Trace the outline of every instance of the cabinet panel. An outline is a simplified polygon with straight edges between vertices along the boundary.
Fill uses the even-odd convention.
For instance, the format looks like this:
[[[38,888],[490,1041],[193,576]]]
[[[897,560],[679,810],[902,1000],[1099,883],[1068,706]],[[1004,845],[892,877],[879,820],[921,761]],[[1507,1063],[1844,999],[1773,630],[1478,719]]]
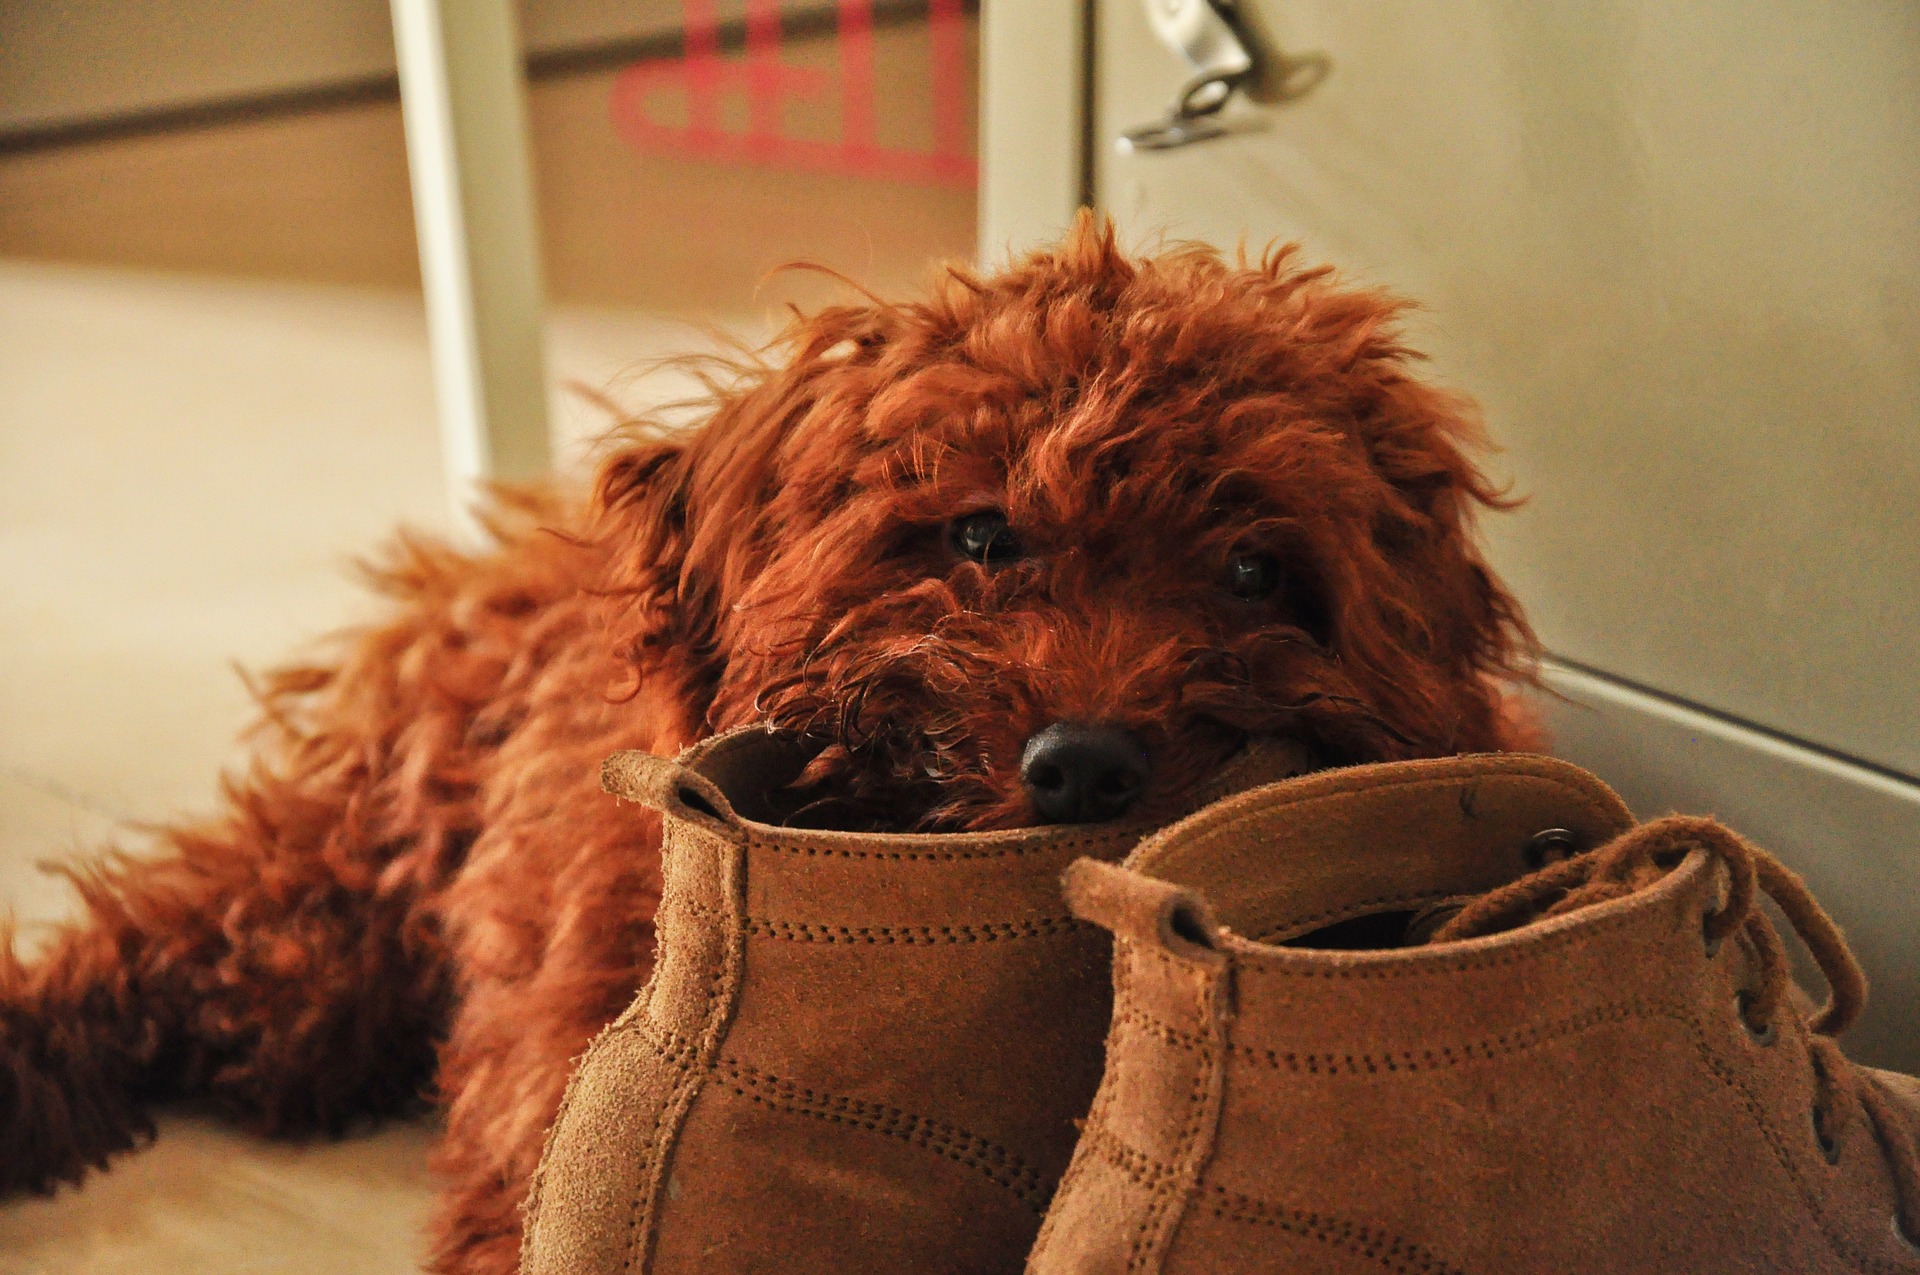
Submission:
[[[1100,198],[1135,239],[1160,231],[1227,244],[1295,238],[1360,281],[1384,283],[1424,303],[1412,325],[1438,376],[1476,394],[1504,451],[1491,461],[1530,502],[1486,527],[1496,564],[1522,596],[1548,648],[1580,663],[1912,776],[1920,769],[1920,111],[1920,8],[1909,4],[1537,4],[1522,0],[1245,0],[1279,49],[1329,60],[1325,80],[1293,102],[1229,107],[1230,136],[1177,150],[1119,155],[1111,140],[1165,108],[1184,66],[1154,41],[1138,2],[1107,0],[1098,7],[1096,151]]]

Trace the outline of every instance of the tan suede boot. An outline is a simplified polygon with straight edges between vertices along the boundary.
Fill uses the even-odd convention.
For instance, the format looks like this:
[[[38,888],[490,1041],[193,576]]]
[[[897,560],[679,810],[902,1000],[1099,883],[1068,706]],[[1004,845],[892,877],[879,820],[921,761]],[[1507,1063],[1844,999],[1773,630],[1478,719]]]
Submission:
[[[1105,1075],[1084,1135],[1029,1263],[1033,1275],[1104,1272],[1459,1272],[1920,1272],[1919,1081],[1850,1065],[1832,1040],[1861,1007],[1865,984],[1834,927],[1791,872],[1712,821],[1675,817],[1635,828],[1615,797],[1591,775],[1550,759],[1503,755],[1354,768],[1250,792],[1202,812],[1142,844],[1125,866],[1082,861],[1067,874],[1073,910],[1114,930],[1116,999]],[[1793,1008],[1780,940],[1756,902],[1771,895],[1820,963],[1834,999],[1808,1021]],[[1244,888],[1252,864],[1285,890]]]
[[[812,755],[797,740],[752,727],[703,742],[674,763],[635,752],[610,758],[604,777],[610,791],[665,813],[665,891],[657,919],[657,970],[634,1006],[596,1040],[569,1086],[531,1194],[522,1268],[533,1275],[592,1275],[603,1272],[989,1272],[1021,1269],[1099,1078],[1110,991],[1107,935],[1068,914],[1059,887],[1061,869],[1080,856],[1118,858],[1148,830],[1139,824],[1088,825],[944,836],[817,831],[770,826],[764,807]],[[1206,799],[1302,770],[1299,753],[1272,746],[1250,750],[1200,796]]]

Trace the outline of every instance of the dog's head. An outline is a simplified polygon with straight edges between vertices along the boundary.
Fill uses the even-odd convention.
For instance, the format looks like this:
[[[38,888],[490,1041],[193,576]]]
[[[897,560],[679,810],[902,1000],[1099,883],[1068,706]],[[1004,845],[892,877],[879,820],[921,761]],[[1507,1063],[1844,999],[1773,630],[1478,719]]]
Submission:
[[[598,538],[614,555],[628,656],[642,668],[679,658],[713,728],[765,717],[832,741],[808,776],[855,800],[916,809],[925,825],[989,827],[1169,811],[1251,735],[1296,736],[1328,764],[1494,749],[1506,742],[1500,682],[1520,673],[1531,642],[1514,603],[1489,573],[1471,538],[1475,508],[1503,503],[1465,454],[1477,437],[1466,403],[1411,377],[1389,298],[1342,288],[1282,252],[1249,269],[1195,247],[1129,260],[1106,230],[1084,219],[1063,245],[987,278],[951,270],[925,302],[837,307],[797,322],[782,339],[786,361],[749,377],[697,432],[627,447],[600,474]]]

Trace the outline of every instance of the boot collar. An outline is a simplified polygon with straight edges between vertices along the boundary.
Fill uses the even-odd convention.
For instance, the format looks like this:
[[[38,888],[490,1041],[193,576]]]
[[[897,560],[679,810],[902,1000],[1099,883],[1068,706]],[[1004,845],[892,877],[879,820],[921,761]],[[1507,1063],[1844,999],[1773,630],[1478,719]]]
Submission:
[[[671,760],[636,750],[614,754],[602,766],[602,785],[609,793],[659,809],[671,822],[690,822],[768,847],[851,858],[889,858],[960,855],[970,857],[1074,847],[1077,853],[1099,858],[1117,858],[1165,820],[1047,826],[960,833],[855,832],[782,826],[771,797],[793,781],[824,745],[822,740],[748,724],[708,738]],[[1307,750],[1290,740],[1255,740],[1191,797],[1190,806],[1199,810],[1227,795],[1303,773],[1311,764]]]
[[[1329,770],[1240,794],[1190,816],[1142,842],[1125,862],[1141,874],[1193,888],[1210,901],[1223,924],[1247,940],[1277,944],[1369,914],[1407,912],[1496,888],[1539,868],[1549,857],[1578,853],[1606,843],[1633,826],[1632,814],[1606,785],[1580,768],[1552,758],[1521,754],[1486,754]]]

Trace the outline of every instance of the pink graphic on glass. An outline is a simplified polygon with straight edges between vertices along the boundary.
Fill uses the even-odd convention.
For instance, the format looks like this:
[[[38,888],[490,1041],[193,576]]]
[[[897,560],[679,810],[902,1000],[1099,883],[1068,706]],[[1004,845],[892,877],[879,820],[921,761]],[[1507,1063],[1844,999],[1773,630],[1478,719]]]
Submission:
[[[927,0],[933,148],[923,151],[881,145],[877,139],[872,0],[837,0],[837,31],[840,138],[836,141],[788,137],[781,132],[781,108],[788,99],[821,96],[835,88],[836,75],[819,69],[787,66],[779,58],[780,20],[778,0],[746,0],[744,61],[720,57],[719,26],[713,0],[684,0],[684,56],[638,62],[617,76],[610,101],[611,120],[623,138],[639,152],[674,154],[724,162],[772,165],[904,182],[971,188],[977,181],[977,161],[966,151],[967,70],[962,0]],[[664,124],[647,113],[648,96],[665,87],[685,93],[685,125]],[[722,126],[721,107],[726,94],[745,92],[747,130],[730,130]]]

